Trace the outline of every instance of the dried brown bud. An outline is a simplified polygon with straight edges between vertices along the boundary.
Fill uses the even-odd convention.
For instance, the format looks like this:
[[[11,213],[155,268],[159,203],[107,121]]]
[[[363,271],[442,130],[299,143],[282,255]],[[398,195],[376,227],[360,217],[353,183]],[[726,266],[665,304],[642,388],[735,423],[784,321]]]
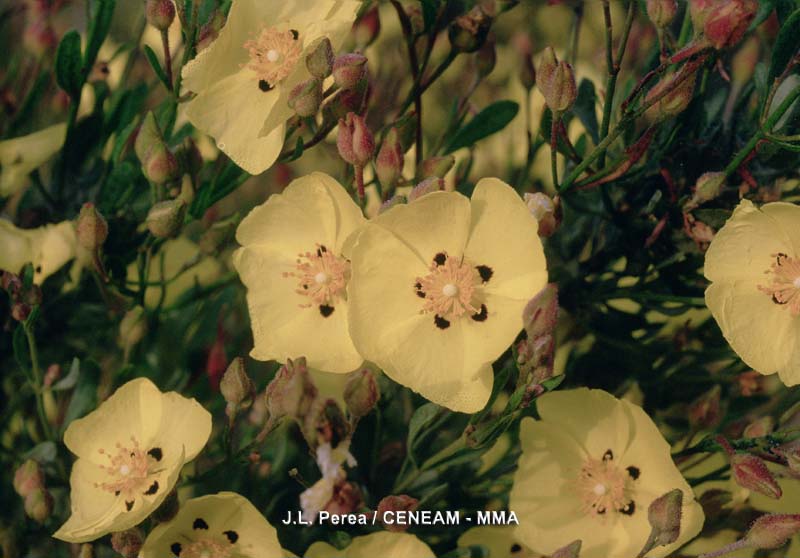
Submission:
[[[255,392],[255,387],[252,381],[246,372],[244,360],[241,356],[233,359],[224,374],[220,382],[220,390],[226,402],[231,405],[238,406],[248,399],[252,399]]]
[[[380,398],[380,393],[374,373],[370,370],[366,368],[352,374],[345,385],[343,394],[346,405],[350,415],[356,418],[360,418],[370,413]]]
[[[271,419],[277,419],[286,416],[300,420],[307,416],[317,395],[317,390],[311,378],[304,357],[292,361],[291,359],[279,369],[275,376],[266,389],[265,399]]]
[[[114,550],[125,558],[136,558],[144,543],[144,533],[138,528],[134,528],[124,531],[112,533],[111,538],[111,545]]]
[[[492,17],[481,5],[477,5],[464,15],[457,17],[449,27],[448,34],[452,49],[457,52],[471,53],[477,51],[485,42],[492,24]]]
[[[538,235],[545,238],[550,236],[557,230],[560,220],[558,198],[554,200],[547,195],[541,192],[534,193],[525,193],[523,198],[527,206],[531,213],[536,219],[538,223]]]
[[[554,113],[560,114],[570,109],[577,98],[577,88],[573,70],[571,65],[564,61],[559,62],[552,47],[547,47],[543,54],[537,74],[537,85],[542,93],[548,107]]]
[[[108,226],[106,220],[95,207],[94,204],[87,202],[82,207],[79,214],[76,225],[76,234],[79,244],[90,251],[94,251],[103,245],[108,235]]]

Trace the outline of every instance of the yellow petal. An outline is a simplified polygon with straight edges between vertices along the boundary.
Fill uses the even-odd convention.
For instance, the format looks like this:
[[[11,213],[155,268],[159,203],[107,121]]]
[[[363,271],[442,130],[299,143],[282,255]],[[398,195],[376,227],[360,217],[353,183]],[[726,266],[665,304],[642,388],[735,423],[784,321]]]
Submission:
[[[775,304],[769,295],[758,290],[756,282],[750,280],[714,282],[706,289],[705,300],[726,339],[743,361],[762,374],[770,374],[781,371],[782,379],[800,382],[800,364],[796,355],[800,348],[798,344],[798,322],[787,309]]]
[[[74,454],[100,465],[106,465],[106,458],[99,453],[99,449],[113,449],[117,443],[125,445],[131,443],[131,436],[135,437],[142,447],[148,446],[158,432],[162,414],[162,402],[161,391],[147,378],[138,378],[123,385],[94,411],[82,418],[71,422],[64,435],[64,443]]]
[[[791,203],[781,202],[767,203],[760,209],[768,216],[774,220],[775,226],[781,230],[789,239],[794,250],[795,256],[800,257],[800,206]]]
[[[528,300],[540,291],[548,281],[545,257],[538,233],[538,223],[517,193],[507,184],[496,178],[486,178],[479,181],[471,198],[471,224],[468,242],[464,254],[476,265],[486,265],[493,269],[493,275],[486,287],[487,292],[499,294],[505,297]]]
[[[253,505],[244,497],[229,491],[193,499],[182,504],[177,516],[168,523],[158,525],[149,535],[141,552],[141,558],[160,558],[164,556],[175,556],[172,547],[175,543],[187,546],[200,537],[205,537],[209,533],[235,540],[233,544],[237,556],[246,556],[262,558],[285,558],[278,539],[276,531]],[[194,526],[199,519],[206,524],[208,529],[198,529]]]
[[[32,253],[32,245],[30,236],[23,231],[4,219],[0,219],[0,243],[4,247],[0,254],[0,269],[6,270],[15,273],[19,273],[25,264],[33,260]]]
[[[211,433],[212,423],[211,414],[194,399],[189,399],[175,392],[169,392],[162,395],[160,426],[150,445],[159,447],[164,452],[177,451],[173,449],[183,447],[184,461],[192,461],[205,446]]]
[[[0,197],[7,197],[18,191],[27,184],[29,173],[39,167],[52,157],[62,146],[66,132],[66,124],[57,124],[25,136],[7,140],[0,142],[0,193]]]
[[[305,558],[436,558],[429,547],[415,536],[408,533],[378,532],[364,536],[354,537],[348,547],[341,551],[326,543],[320,542],[312,544],[305,554]]]

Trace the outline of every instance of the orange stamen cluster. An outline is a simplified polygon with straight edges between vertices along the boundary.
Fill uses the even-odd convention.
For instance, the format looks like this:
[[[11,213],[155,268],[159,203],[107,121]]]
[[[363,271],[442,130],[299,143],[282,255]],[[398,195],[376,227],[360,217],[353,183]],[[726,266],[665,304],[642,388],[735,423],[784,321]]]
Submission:
[[[139,494],[146,483],[149,473],[149,462],[147,453],[141,448],[135,437],[131,437],[132,447],[127,447],[117,442],[115,453],[110,453],[102,449],[98,450],[100,454],[105,455],[110,463],[99,467],[108,474],[109,481],[95,484],[97,487],[114,494],[122,494],[129,497]]]
[[[766,274],[770,276],[771,281],[768,285],[757,287],[763,292],[771,296],[772,300],[777,304],[786,306],[793,317],[800,316],[800,259],[790,257],[784,253],[773,254],[775,260]]]
[[[254,71],[260,79],[265,81],[273,87],[287,78],[292,72],[302,53],[302,44],[298,39],[297,32],[290,30],[282,30],[272,27],[267,27],[262,30],[256,39],[245,42],[243,47],[249,51],[250,60],[246,67]]]
[[[449,320],[459,317],[466,313],[472,315],[480,312],[480,304],[475,304],[476,287],[481,283],[481,278],[473,265],[463,259],[448,257],[440,264],[435,261],[430,266],[430,273],[424,277],[417,277],[415,286],[418,293],[424,294],[423,312],[430,312]]]
[[[612,512],[623,511],[630,505],[632,492],[632,479],[628,472],[620,469],[612,459],[604,455],[603,459],[588,458],[584,463],[578,475],[576,487],[584,512],[593,516],[611,515]]]
[[[300,305],[304,307],[310,307],[314,305],[333,305],[337,298],[344,298],[350,271],[349,261],[335,255],[324,246],[318,244],[315,252],[307,252],[298,255],[296,262],[296,271],[283,273],[284,278],[293,277],[298,280],[297,293],[309,297],[311,303]]]

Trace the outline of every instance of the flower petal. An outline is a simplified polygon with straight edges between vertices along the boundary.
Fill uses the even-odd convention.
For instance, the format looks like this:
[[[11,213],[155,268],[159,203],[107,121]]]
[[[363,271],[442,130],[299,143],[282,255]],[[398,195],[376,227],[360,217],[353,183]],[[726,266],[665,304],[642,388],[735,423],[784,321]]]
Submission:
[[[487,291],[511,298],[529,300],[543,288],[547,281],[547,267],[541,242],[537,232],[538,224],[519,195],[507,184],[496,178],[486,178],[478,181],[471,199],[471,221],[469,237],[464,253],[475,265],[488,265],[493,271],[493,277],[486,286]]]
[[[205,446],[211,433],[212,423],[211,414],[194,399],[187,398],[175,392],[169,392],[162,395],[162,407],[160,427],[150,443],[151,447],[155,446],[160,448],[164,453],[169,452],[177,453],[177,448],[183,447],[184,462],[192,461]]]
[[[102,535],[104,527],[112,522],[115,517],[124,511],[122,499],[94,485],[106,476],[104,471],[96,464],[87,459],[78,459],[73,465],[70,476],[71,496],[71,517],[59,529],[53,536],[58,539],[70,542],[82,542],[95,539]]]
[[[11,139],[0,142],[0,197],[7,197],[17,192],[28,183],[28,176],[30,172],[44,164],[48,160],[61,148],[65,138],[67,126],[62,123],[38,131],[25,136]]]
[[[791,203],[781,202],[764,204],[761,208],[763,212],[774,220],[775,224],[789,239],[794,249],[794,255],[800,258],[800,206]]]
[[[482,321],[477,321],[467,317],[460,320],[463,324],[464,348],[470,361],[489,363],[494,361],[503,354],[523,328],[522,313],[527,301],[494,295],[487,292],[484,296],[487,318]]]

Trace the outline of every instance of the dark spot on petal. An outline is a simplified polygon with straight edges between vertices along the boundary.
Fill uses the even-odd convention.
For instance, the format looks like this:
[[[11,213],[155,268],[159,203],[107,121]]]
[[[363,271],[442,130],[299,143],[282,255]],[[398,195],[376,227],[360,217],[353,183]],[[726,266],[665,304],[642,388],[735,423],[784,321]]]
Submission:
[[[126,501],[125,504],[127,511],[131,511],[134,505],[135,501]]]
[[[602,458],[603,461],[609,461],[614,459],[614,457],[613,453],[611,449],[607,449]]]
[[[120,491],[118,490],[116,491],[115,492],[115,496],[119,496],[120,495]]]
[[[328,317],[333,313],[335,309],[333,306],[325,305],[320,305],[319,308],[320,314],[324,317]]]
[[[239,537],[238,533],[232,530],[228,530],[223,533],[228,539],[231,544],[233,544],[237,542]]]
[[[634,514],[636,506],[635,507],[635,502],[632,500],[626,504],[618,511],[621,513],[629,516]]]
[[[43,266],[39,265],[35,268],[36,273],[41,273],[42,271],[42,267]]]
[[[433,259],[434,263],[438,266],[442,265],[446,262],[447,256],[445,253],[440,252],[435,255]]]
[[[290,32],[292,35],[294,40],[298,40],[299,36],[299,32],[296,30],[295,29],[291,29]]]
[[[170,547],[170,549],[175,556],[180,556],[181,551],[182,549],[181,544],[176,542],[177,543],[173,543]]]
[[[414,286],[417,296],[421,298],[425,298],[426,297],[425,293],[422,289],[422,286],[420,282],[416,282]]]
[[[634,466],[630,466],[626,468],[629,475],[633,480],[637,480],[639,478],[640,474],[640,469]]]
[[[780,253],[776,254],[776,262],[779,266],[783,265],[784,261],[784,260],[788,258],[788,255],[784,253]]]
[[[780,305],[783,305],[788,303],[789,301],[787,300],[783,301],[779,300],[775,294],[774,295],[773,293],[772,298],[773,303]]]
[[[488,316],[487,306],[483,303],[479,312],[472,315],[471,317],[474,321],[478,322],[482,322],[486,320]]]
[[[308,288],[308,284],[302,284],[303,289],[307,290]]]
[[[521,551],[523,549],[522,548],[518,543],[517,545],[516,543],[511,546],[510,551],[512,553],[516,553]]]
[[[480,265],[475,267],[483,283],[487,283],[491,279],[493,275],[493,271],[491,267],[484,265]]]
[[[448,328],[451,325],[449,321],[442,317],[438,315],[436,315],[434,319],[434,322],[437,327],[443,330]]]
[[[327,252],[327,248],[323,245],[320,245],[318,249],[316,251],[317,256],[321,258],[322,254]]]
[[[157,461],[161,461],[163,454],[162,449],[158,447],[154,447],[147,452],[147,454]]]
[[[152,495],[157,493],[159,486],[158,482],[154,481],[152,484],[144,494],[147,495]]]
[[[606,513],[606,508],[601,506],[602,507],[598,507],[596,511],[597,514],[601,515]]]
[[[196,518],[193,523],[193,529],[197,530],[198,529],[208,530],[209,527],[207,523],[204,519],[200,518]]]
[[[268,82],[265,80],[259,80],[258,85],[259,89],[263,92],[267,92],[273,89],[273,86]]]

